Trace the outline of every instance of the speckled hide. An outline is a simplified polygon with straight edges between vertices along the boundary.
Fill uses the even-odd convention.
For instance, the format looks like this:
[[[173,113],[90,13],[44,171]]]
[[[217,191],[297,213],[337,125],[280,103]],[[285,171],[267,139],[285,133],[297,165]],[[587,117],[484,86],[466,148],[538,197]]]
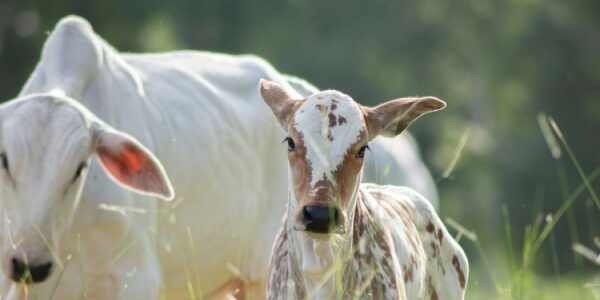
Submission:
[[[285,215],[273,249],[270,264],[268,299],[463,299],[468,275],[468,263],[464,252],[449,234],[430,203],[422,196],[411,188],[368,184],[361,184],[363,167],[369,143],[379,135],[391,137],[398,135],[420,116],[444,108],[446,103],[434,97],[411,97],[392,100],[372,108],[360,105],[349,96],[332,90],[318,92],[301,99],[295,98],[276,82],[261,81],[261,95],[287,134],[289,172],[288,199],[288,210]]]
[[[344,256],[339,256],[340,262],[339,271],[330,273],[331,278],[335,280],[339,277],[342,284],[337,290],[342,291],[341,299],[357,297],[361,299],[464,299],[469,267],[466,255],[456,241],[451,237],[429,202],[420,195],[409,188],[363,184],[358,195],[352,231],[345,236],[351,246]],[[305,285],[301,267],[296,260],[288,236],[298,234],[286,225],[288,216],[286,214],[274,248],[270,264],[268,299],[292,299],[317,298],[318,292],[307,290]]]

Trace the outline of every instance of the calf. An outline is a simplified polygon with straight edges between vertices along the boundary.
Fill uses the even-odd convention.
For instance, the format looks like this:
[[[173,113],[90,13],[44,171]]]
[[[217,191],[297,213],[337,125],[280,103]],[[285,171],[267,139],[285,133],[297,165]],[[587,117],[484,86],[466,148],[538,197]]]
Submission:
[[[268,295],[268,299],[332,299],[337,298],[348,299],[356,297],[368,299],[463,299],[468,273],[468,263],[464,252],[448,233],[429,202],[413,190],[403,187],[360,184],[363,163],[369,142],[379,135],[394,136],[402,132],[420,115],[444,108],[446,103],[434,97],[406,98],[390,101],[373,108],[361,106],[348,96],[336,91],[322,91],[303,99],[295,99],[281,86],[273,82],[261,81],[260,91],[263,99],[270,108],[287,134],[289,170],[289,196],[288,207],[271,255]]]

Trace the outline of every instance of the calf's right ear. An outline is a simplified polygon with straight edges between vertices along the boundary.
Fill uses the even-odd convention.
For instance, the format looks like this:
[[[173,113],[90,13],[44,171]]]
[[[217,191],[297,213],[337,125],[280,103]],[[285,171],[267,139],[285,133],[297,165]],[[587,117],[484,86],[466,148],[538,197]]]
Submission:
[[[263,100],[271,110],[285,131],[287,131],[290,118],[294,111],[294,109],[300,101],[292,99],[288,92],[280,85],[274,82],[262,79],[260,80],[260,93]]]
[[[172,200],[174,196],[173,188],[162,165],[159,161],[151,152],[132,137],[109,127],[96,130],[94,134],[94,148],[95,152],[99,157],[102,165],[112,179],[126,188],[141,194],[158,197],[164,200]]]

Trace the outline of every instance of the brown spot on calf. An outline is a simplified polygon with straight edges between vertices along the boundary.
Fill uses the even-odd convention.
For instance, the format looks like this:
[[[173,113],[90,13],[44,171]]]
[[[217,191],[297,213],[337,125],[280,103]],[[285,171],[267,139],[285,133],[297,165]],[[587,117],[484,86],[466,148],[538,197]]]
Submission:
[[[328,115],[329,122],[328,125],[329,128],[332,128],[336,126],[336,118],[334,114],[330,112]]]
[[[430,222],[429,222],[426,228],[427,232],[432,233],[434,230],[435,229],[433,224]]]
[[[460,264],[456,255],[454,255],[452,261],[452,263],[456,270],[459,276],[459,280],[461,288],[465,289],[465,277]]]
[[[429,299],[433,300],[437,300],[438,298],[437,292],[436,292],[435,288],[432,287],[431,296],[431,298]]]

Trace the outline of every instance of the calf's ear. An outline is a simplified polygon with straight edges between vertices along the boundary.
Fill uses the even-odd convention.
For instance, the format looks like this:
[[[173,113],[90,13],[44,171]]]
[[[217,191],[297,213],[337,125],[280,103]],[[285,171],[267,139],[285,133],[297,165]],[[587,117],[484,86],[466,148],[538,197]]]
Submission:
[[[113,180],[128,189],[141,194],[158,197],[164,200],[172,200],[174,196],[174,192],[171,184],[162,165],[154,155],[134,138],[122,132],[104,126],[100,129],[95,131],[94,136],[94,150],[100,159],[101,164]]]
[[[394,137],[402,132],[414,121],[422,115],[431,112],[443,109],[447,104],[443,101],[434,97],[411,97],[407,98],[402,98],[389,101],[375,107],[362,107],[365,117],[369,139],[374,139],[377,135],[381,135],[389,137]]]
[[[289,120],[294,112],[294,108],[298,105],[299,101],[293,99],[285,89],[280,85],[274,82],[262,79],[260,80],[260,93],[263,100],[271,110],[285,131],[287,132]]]

